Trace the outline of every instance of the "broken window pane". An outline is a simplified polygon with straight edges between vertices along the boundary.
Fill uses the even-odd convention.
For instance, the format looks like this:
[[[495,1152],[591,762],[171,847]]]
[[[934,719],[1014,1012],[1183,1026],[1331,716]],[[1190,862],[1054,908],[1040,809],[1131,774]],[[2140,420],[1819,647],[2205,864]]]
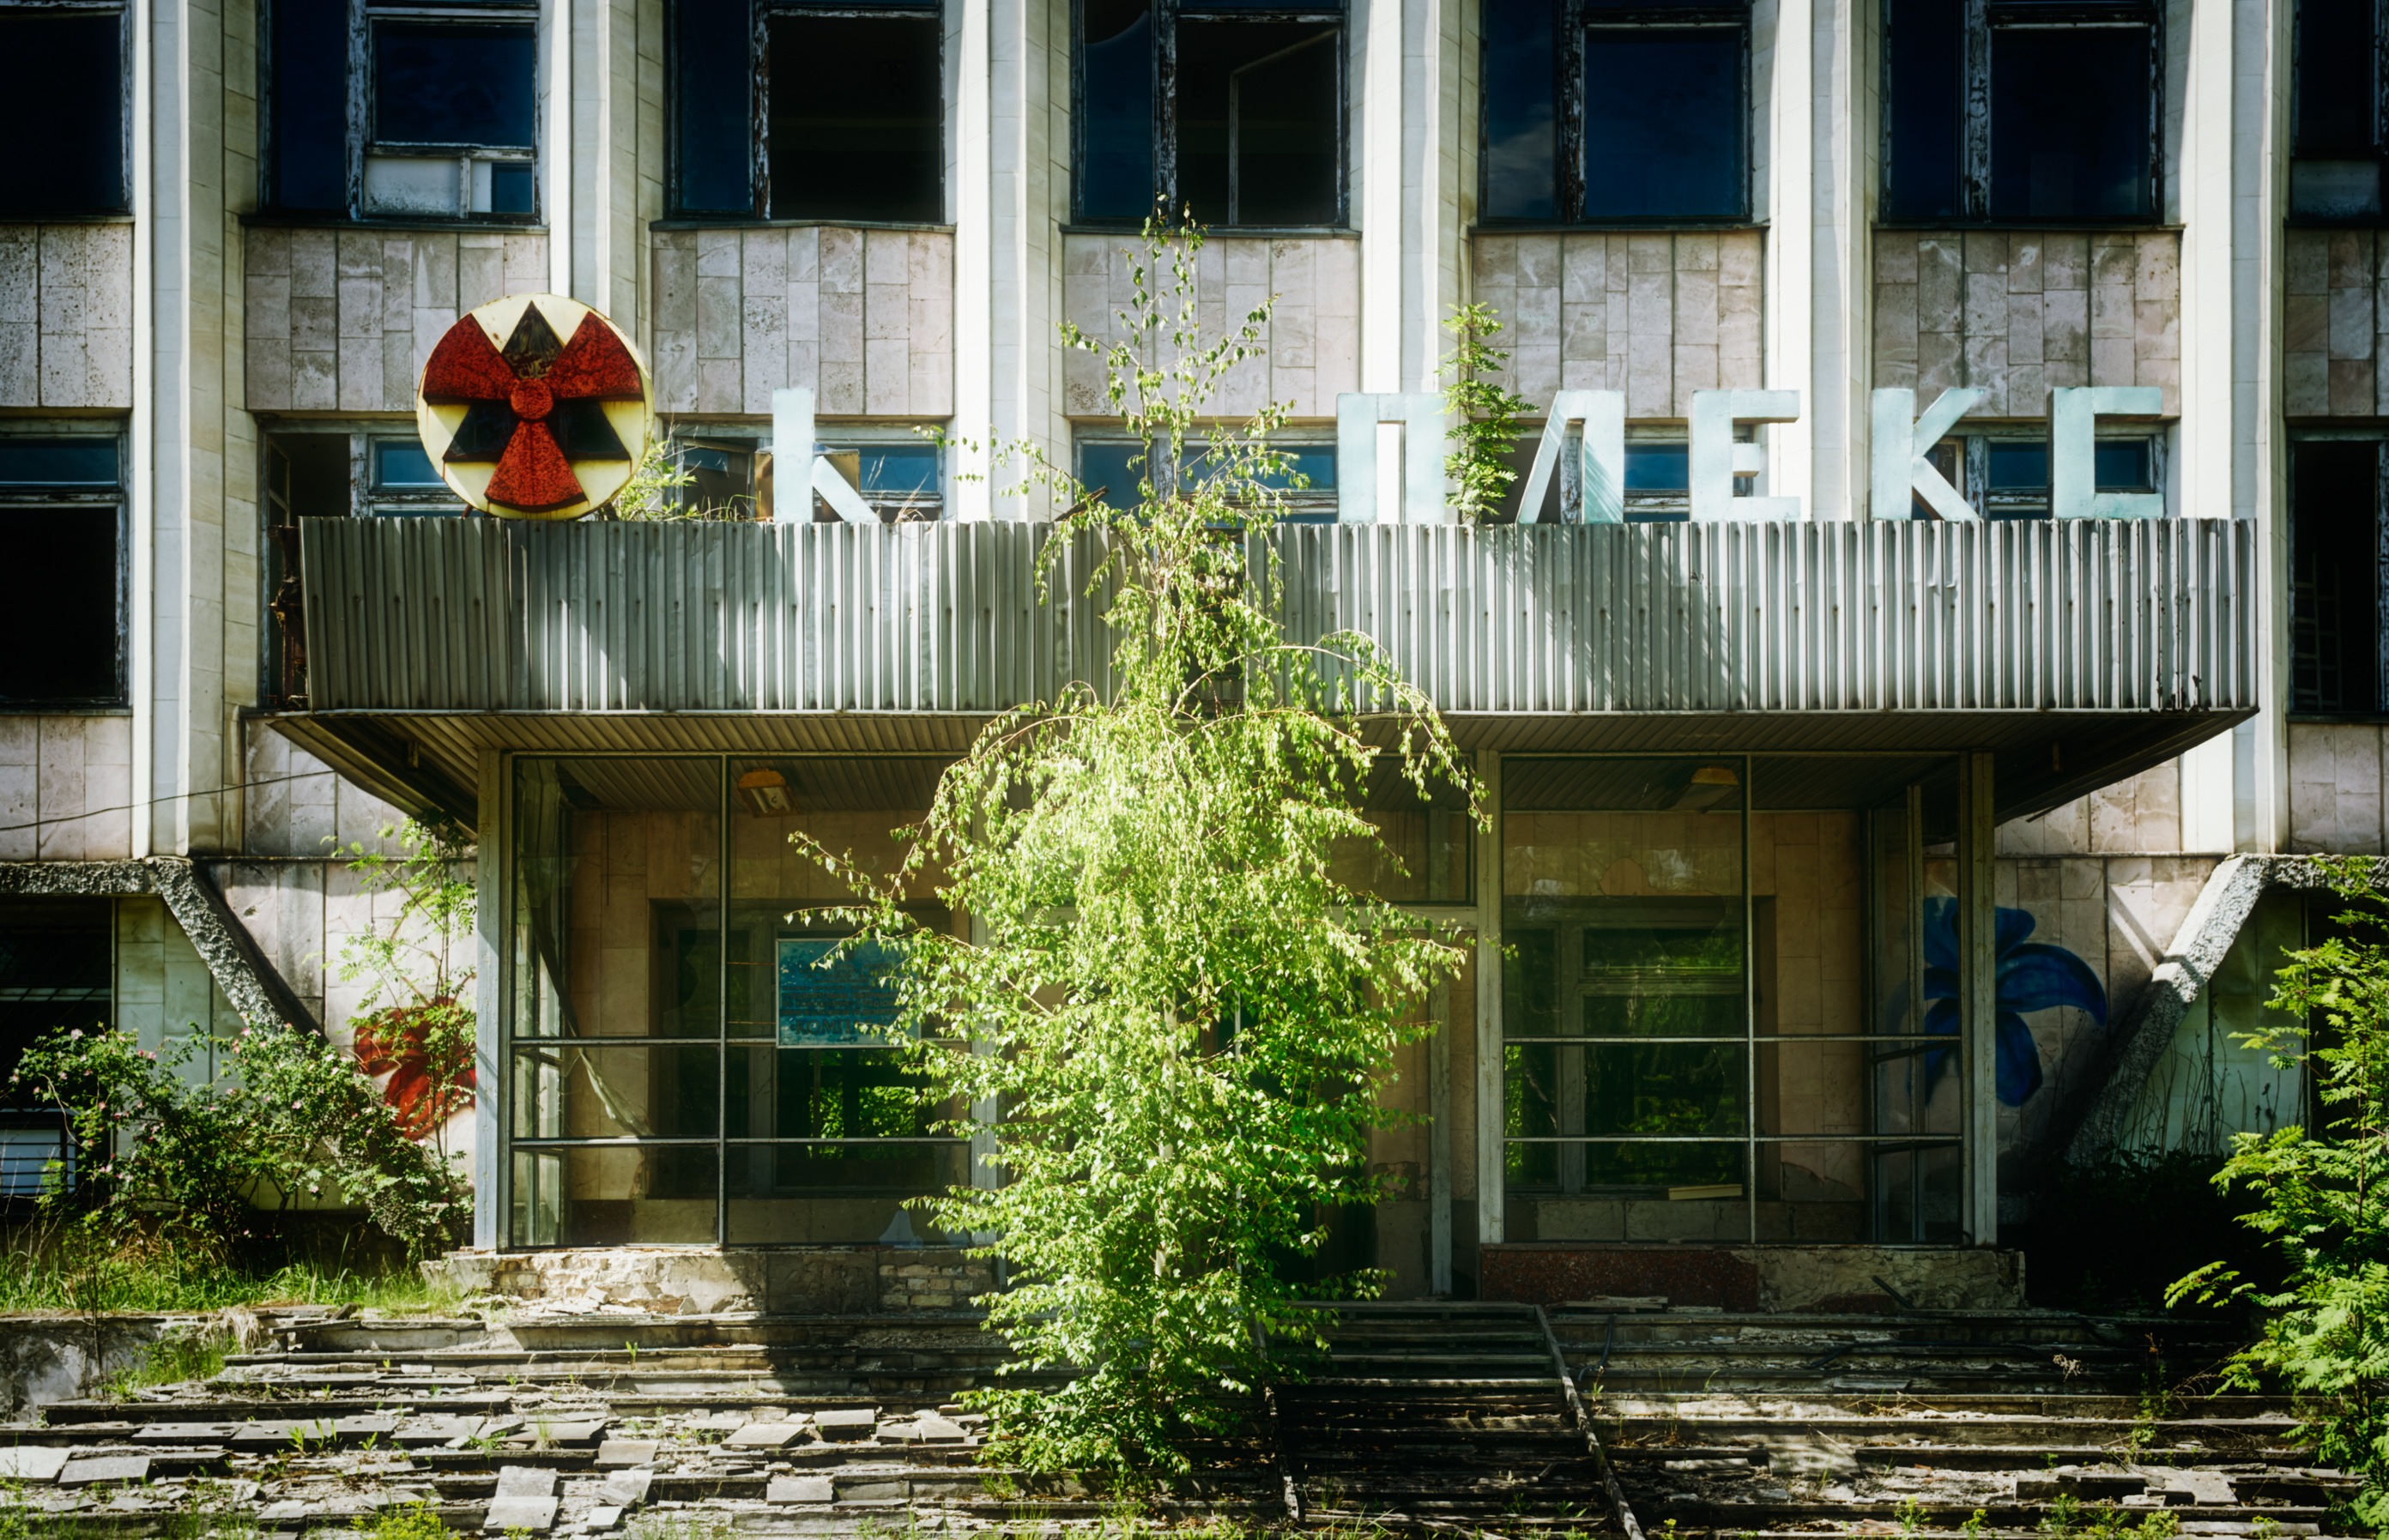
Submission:
[[[683,211],[752,215],[753,209],[749,60],[752,45],[748,0],[679,0],[673,10],[674,108],[677,136],[677,206]]]
[[[1898,219],[1957,218],[1965,213],[1961,188],[1962,105],[1964,101],[1964,0],[1890,0],[1886,14],[1890,81],[1886,215]]]
[[[47,439],[0,438],[0,486],[68,485],[114,487],[120,483],[119,443],[114,438],[93,437]]]
[[[1080,103],[1081,146],[1077,172],[1079,211],[1082,218],[1140,220],[1152,211],[1156,201],[1155,128],[1155,19],[1150,0],[1083,0],[1082,86]]]
[[[383,22],[375,27],[374,140],[380,144],[532,147],[535,143],[536,32],[530,27]]]
[[[345,7],[297,0],[278,0],[272,13],[272,206],[282,210],[339,211],[347,207],[347,143],[349,20]]]
[[[1555,182],[1554,59],[1556,48],[1552,0],[1487,0],[1484,14],[1484,215],[1489,219],[1552,220],[1559,217]]]
[[[1742,101],[1743,32],[1740,27],[1663,28],[1599,26],[1588,29],[1584,41],[1584,215],[1587,219],[1741,215],[1746,207],[1743,148],[1747,126]]]
[[[940,30],[935,18],[824,16],[798,13],[775,17],[771,24],[770,212],[772,217],[932,223],[943,218]]]
[[[1180,200],[1199,222],[1241,225],[1322,224],[1335,223],[1340,28],[1308,22],[1188,19],[1179,23],[1176,106]]]
[[[2381,447],[2377,441],[2297,442],[2292,453],[2290,557],[2291,574],[2292,710],[2319,713],[2369,714],[2383,709],[2379,484]]]
[[[2153,218],[2151,79],[2153,28],[2144,24],[2108,26],[1995,28],[1992,32],[1991,171],[1990,214],[1996,219]]]
[[[416,439],[380,439],[375,441],[373,482],[377,489],[415,489],[438,488],[444,485],[428,454]]]
[[[0,48],[13,63],[10,89],[0,96],[0,134],[17,152],[0,159],[0,216],[14,217],[114,212],[128,208],[125,160],[126,70],[122,19],[117,13],[60,15],[0,11]]]

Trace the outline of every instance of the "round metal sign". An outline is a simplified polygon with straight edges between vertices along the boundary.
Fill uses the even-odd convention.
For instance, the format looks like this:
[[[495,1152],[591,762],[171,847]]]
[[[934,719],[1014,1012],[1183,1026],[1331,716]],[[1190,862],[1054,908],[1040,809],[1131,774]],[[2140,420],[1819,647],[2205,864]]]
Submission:
[[[417,418],[420,439],[446,484],[473,507],[495,515],[540,519],[572,519],[606,503],[628,482],[645,449],[653,425],[651,380],[631,342],[603,315],[566,296],[514,295],[479,307],[459,319],[433,348],[417,389]]]

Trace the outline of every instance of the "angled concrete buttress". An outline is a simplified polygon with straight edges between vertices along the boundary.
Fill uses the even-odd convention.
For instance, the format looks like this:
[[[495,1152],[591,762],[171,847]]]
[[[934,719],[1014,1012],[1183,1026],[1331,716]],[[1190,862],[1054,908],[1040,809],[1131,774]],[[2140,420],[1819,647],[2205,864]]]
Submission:
[[[261,951],[206,872],[187,858],[156,857],[111,861],[0,862],[0,896],[116,897],[154,897],[161,898],[233,1008],[249,1024],[279,1022],[320,1034],[320,1025]]]
[[[2095,1089],[2064,1147],[2064,1164],[2075,1166],[2095,1163],[2114,1149],[2153,1070],[2174,1038],[2177,1028],[2220,966],[2262,895],[2271,887],[2313,887],[2320,885],[2314,864],[2300,856],[2238,855],[2222,861],[2209,877],[2144,988],[2111,1038],[2105,1072],[2089,1078]]]

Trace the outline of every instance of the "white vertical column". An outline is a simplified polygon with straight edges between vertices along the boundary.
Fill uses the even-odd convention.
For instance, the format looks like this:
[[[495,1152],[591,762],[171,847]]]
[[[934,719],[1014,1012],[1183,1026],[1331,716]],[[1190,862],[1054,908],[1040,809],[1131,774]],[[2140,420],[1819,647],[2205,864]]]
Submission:
[[[1810,236],[1812,315],[1806,415],[1813,464],[1807,492],[1811,518],[1863,517],[1870,499],[1872,276],[1868,210],[1876,159],[1868,152],[1876,132],[1868,41],[1875,37],[1872,0],[1813,0],[1810,45],[1813,224]]]
[[[1770,187],[1767,212],[1763,372],[1767,388],[1808,391],[1810,412],[1796,422],[1777,424],[1765,430],[1769,465],[1766,493],[1803,497],[1816,510],[1811,481],[1814,392],[1809,390],[1813,328],[1811,275],[1813,272],[1815,114],[1831,107],[1812,101],[1814,0],[1777,0],[1769,117]]]
[[[957,446],[949,458],[948,506],[956,519],[985,520],[993,515],[985,441],[994,427],[992,332],[994,249],[990,33],[992,6],[988,0],[952,0],[948,19],[956,61],[953,164],[955,238],[953,325],[954,429],[958,437],[980,443],[978,451]]]
[[[1361,391],[1386,394],[1402,389],[1403,179],[1404,0],[1361,0],[1354,8],[1361,54],[1357,210],[1361,226],[1361,276],[1360,370]]]
[[[154,201],[151,189],[156,161],[152,142],[152,0],[131,0],[128,20],[133,29],[132,99],[134,122],[131,165],[133,398],[128,434],[129,582],[128,690],[132,710],[130,765],[130,855],[137,859],[154,852],[152,787],[155,775],[154,738],[157,729],[155,693],[156,479],[158,469],[152,445],[157,417],[154,394],[157,389]]]
[[[1464,240],[1459,223],[1459,0],[1403,0],[1402,244],[1402,350],[1399,390],[1436,389],[1436,370],[1446,338],[1441,325],[1447,312],[1461,299],[1460,270]]]
[[[549,0],[546,11],[545,78],[542,98],[543,108],[543,153],[548,163],[543,170],[550,201],[547,209],[549,290],[559,295],[575,295],[575,227],[572,191],[574,169],[574,126],[572,0]],[[575,296],[595,304],[594,291]]]
[[[2286,491],[2287,449],[2282,428],[2280,240],[2281,198],[2287,173],[2291,6],[2266,0],[2232,0],[2231,212],[2233,230],[2229,317],[2232,333],[2232,515],[2258,521],[2258,591],[2263,596],[2256,657],[2262,708],[2255,719],[2235,730],[2235,848],[2268,853],[2280,848],[2289,826],[2286,724],[2281,707],[2288,687]],[[2185,292],[2184,331],[2192,317]]]
[[[513,840],[505,783],[505,761],[498,750],[483,749],[479,753],[477,825],[482,855],[477,868],[479,893],[475,920],[475,1068],[480,1093],[474,1099],[472,1171],[474,1196],[473,1246],[486,1251],[497,1248],[503,1237],[507,1189],[501,1169],[501,1109],[509,1103],[511,1068],[501,1058],[507,1007],[509,951],[505,932],[505,918],[512,914]]]

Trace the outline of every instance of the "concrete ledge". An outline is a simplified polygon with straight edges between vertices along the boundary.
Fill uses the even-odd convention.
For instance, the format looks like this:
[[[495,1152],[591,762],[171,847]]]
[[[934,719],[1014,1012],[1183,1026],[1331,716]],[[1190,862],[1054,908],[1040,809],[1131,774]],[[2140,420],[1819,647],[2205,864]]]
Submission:
[[[952,1247],[862,1245],[775,1250],[625,1246],[512,1253],[461,1251],[423,1266],[427,1276],[472,1294],[494,1294],[560,1313],[628,1309],[654,1315],[781,1314],[898,1315],[962,1309],[993,1284],[990,1265]]]
[[[1481,1249],[1480,1297],[1552,1305],[1603,1296],[1665,1296],[1672,1305],[1713,1306],[1734,1311],[1879,1311],[1903,1303],[1925,1309],[2017,1309],[2025,1305],[2023,1254],[2012,1251],[1839,1245],[1716,1246],[1693,1244],[1539,1241],[1493,1244]]]

